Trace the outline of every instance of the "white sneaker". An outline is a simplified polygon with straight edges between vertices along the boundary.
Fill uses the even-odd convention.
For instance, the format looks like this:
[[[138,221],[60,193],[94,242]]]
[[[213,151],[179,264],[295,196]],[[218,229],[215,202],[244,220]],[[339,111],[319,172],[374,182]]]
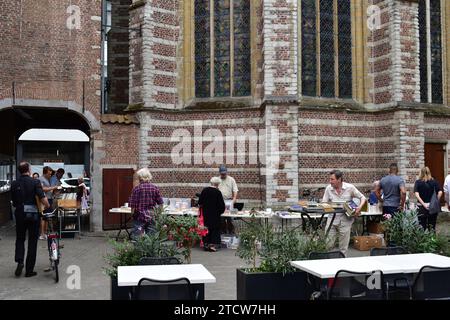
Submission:
[[[41,235],[40,237],[39,235],[39,240],[45,240],[45,237]]]

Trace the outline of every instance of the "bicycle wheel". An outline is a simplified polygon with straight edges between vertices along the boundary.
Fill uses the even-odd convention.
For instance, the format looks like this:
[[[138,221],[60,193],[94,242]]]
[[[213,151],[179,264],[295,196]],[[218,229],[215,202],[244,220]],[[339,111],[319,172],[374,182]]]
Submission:
[[[59,270],[58,268],[59,260],[55,260],[54,262],[53,260],[54,265],[55,277],[55,283],[58,283],[59,281]]]

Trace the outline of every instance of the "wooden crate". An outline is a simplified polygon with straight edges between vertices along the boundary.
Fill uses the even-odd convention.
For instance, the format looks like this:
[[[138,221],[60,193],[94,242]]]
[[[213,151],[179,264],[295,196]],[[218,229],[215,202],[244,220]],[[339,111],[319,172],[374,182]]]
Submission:
[[[362,251],[367,251],[371,249],[372,248],[378,248],[382,247],[382,238],[381,238],[377,236],[355,236],[353,245],[355,249]]]
[[[381,223],[377,222],[369,222],[368,225],[368,232],[371,233],[379,234],[383,234],[385,230],[383,225]]]

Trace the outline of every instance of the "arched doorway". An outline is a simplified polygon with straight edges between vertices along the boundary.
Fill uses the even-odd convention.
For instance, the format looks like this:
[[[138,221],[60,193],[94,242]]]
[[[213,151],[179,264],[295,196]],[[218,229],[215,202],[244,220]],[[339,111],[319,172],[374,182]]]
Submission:
[[[29,129],[20,136],[17,142],[16,151],[16,158],[28,161],[31,165],[32,172],[40,174],[44,166],[49,166],[55,169],[61,168],[65,170],[64,178],[90,177],[90,138],[82,131],[75,129]]]
[[[32,106],[34,107],[12,107],[0,109],[0,117],[3,121],[0,127],[0,133],[2,142],[0,144],[0,162],[6,165],[1,167],[3,168],[9,165],[10,171],[6,173],[11,181],[16,178],[16,164],[21,161],[30,161],[30,150],[39,150],[39,145],[44,149],[51,150],[52,146],[61,147],[61,143],[57,144],[58,137],[45,141],[45,134],[42,132],[30,140],[29,135],[31,129],[55,129],[74,130],[88,139],[81,141],[77,141],[82,148],[83,159],[79,165],[84,165],[87,175],[91,176],[92,166],[93,145],[91,136],[98,128],[100,125],[87,119],[94,119],[91,114],[87,116],[83,113],[76,111],[77,108],[71,109],[65,108]],[[9,196],[5,193],[0,196],[0,208],[4,208],[9,207]],[[0,210],[0,223],[11,218],[11,213],[6,210]],[[48,160],[57,160],[63,158],[57,156],[54,158],[48,157]],[[28,151],[24,153],[24,145],[27,144]],[[65,149],[70,149],[67,145],[63,143]],[[91,181],[94,186],[95,181]],[[59,131],[53,131],[54,134]]]

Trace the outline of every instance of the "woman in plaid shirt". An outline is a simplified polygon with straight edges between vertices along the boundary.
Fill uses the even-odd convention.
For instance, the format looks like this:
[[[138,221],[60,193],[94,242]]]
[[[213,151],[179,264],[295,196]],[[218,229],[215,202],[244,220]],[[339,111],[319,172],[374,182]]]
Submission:
[[[151,174],[148,168],[143,168],[136,173],[140,184],[133,188],[133,190],[129,200],[129,203],[133,213],[133,219],[134,225],[132,237],[135,239],[141,235],[154,232],[154,228],[155,222],[153,209],[158,205],[163,204],[163,200],[160,194],[159,188],[149,182],[152,178]]]

